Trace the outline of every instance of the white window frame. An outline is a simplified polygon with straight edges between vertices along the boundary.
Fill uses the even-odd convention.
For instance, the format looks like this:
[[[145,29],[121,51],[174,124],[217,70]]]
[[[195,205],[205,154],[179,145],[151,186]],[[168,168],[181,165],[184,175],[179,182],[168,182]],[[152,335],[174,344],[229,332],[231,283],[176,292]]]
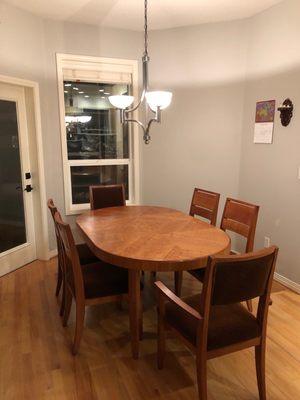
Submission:
[[[115,83],[118,75],[122,74],[131,75],[131,80],[133,96],[138,99],[138,61],[121,59],[87,56],[64,54],[56,54],[60,117],[61,138],[64,184],[65,208],[66,215],[78,214],[90,208],[90,204],[72,204],[71,166],[93,166],[116,165],[128,165],[128,172],[129,200],[125,203],[130,205],[139,204],[140,200],[139,145],[139,133],[138,126],[132,124],[129,130],[129,159],[68,160],[65,120],[64,83],[64,69],[72,70],[89,71],[89,75],[93,74],[94,78],[80,79],[83,81]],[[138,119],[138,114],[133,117]],[[108,79],[110,73],[112,78]]]

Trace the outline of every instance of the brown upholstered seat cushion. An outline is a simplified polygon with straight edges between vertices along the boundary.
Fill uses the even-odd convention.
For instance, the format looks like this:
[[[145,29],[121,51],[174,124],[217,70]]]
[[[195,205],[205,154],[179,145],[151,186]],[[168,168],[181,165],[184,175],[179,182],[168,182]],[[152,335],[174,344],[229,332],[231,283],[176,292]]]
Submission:
[[[212,306],[208,331],[208,339],[207,350],[209,351],[231,345],[238,342],[252,339],[260,336],[261,332],[256,318],[244,307],[240,303],[223,306]],[[195,345],[197,340],[197,322],[180,308],[173,303],[167,303],[165,318],[168,323],[177,330],[188,340]],[[195,309],[199,311],[200,299],[200,295],[197,295],[184,299],[185,302]]]
[[[76,246],[81,264],[87,264],[99,261],[99,260],[92,252],[86,244],[76,244]]]
[[[85,295],[86,298],[92,298],[110,296],[128,293],[128,270],[123,268],[108,264],[98,260],[96,263],[87,264],[82,266],[83,278],[84,281]]]

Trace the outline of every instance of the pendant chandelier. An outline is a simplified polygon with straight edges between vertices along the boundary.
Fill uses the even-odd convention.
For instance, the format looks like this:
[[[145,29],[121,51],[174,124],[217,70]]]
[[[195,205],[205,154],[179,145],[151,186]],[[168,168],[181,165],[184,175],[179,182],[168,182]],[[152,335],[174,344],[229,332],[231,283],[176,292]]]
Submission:
[[[172,98],[172,93],[167,91],[149,91],[148,88],[148,67],[150,59],[148,53],[148,1],[146,0],[144,2],[144,51],[142,59],[143,69],[143,88],[141,96],[137,104],[133,107],[134,98],[133,96],[125,95],[118,95],[110,96],[109,100],[112,105],[120,110],[120,119],[122,124],[126,124],[130,122],[138,124],[143,129],[143,139],[145,144],[149,144],[151,138],[149,132],[153,122],[161,123],[161,111],[170,105]],[[154,115],[145,125],[140,121],[132,118],[131,114],[139,108],[144,103],[146,103],[146,107],[148,107]],[[132,106],[132,108],[128,107]]]

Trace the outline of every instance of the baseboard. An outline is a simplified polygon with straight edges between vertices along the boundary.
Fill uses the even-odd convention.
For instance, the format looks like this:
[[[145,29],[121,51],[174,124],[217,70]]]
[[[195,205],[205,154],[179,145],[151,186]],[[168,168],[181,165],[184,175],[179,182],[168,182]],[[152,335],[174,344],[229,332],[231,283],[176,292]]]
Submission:
[[[58,249],[52,249],[54,250],[49,250],[49,251],[48,255],[49,259],[56,257],[58,253],[57,250]]]
[[[300,284],[297,283],[275,272],[274,276],[274,280],[278,282],[295,292],[299,294],[300,294]],[[235,250],[231,250],[233,254],[237,254],[239,253]]]
[[[274,280],[282,284],[293,291],[299,294],[300,294],[300,284],[297,283],[292,281],[289,279],[277,273],[275,273],[274,276]]]

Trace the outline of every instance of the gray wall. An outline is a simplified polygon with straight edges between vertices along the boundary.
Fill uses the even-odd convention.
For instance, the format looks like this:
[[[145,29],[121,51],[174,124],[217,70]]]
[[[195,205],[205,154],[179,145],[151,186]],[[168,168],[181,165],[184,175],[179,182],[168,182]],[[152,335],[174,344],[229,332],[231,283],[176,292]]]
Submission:
[[[288,0],[249,20],[249,37],[247,63],[247,81],[246,85],[239,187],[240,197],[261,205],[256,240],[256,247],[264,247],[264,236],[270,237],[272,243],[277,244],[280,248],[277,272],[295,282],[300,283],[300,182],[297,175],[300,164],[300,93],[299,89],[300,81],[300,2],[296,0]],[[260,100],[276,99],[278,106],[287,96],[293,100],[295,107],[294,117],[289,127],[282,127],[278,111],[276,115],[273,140],[273,145],[253,144],[255,109],[256,102]]]
[[[1,3],[0,8],[1,21],[0,28],[0,74],[8,75],[36,81],[40,84],[42,123],[47,197],[53,197],[59,208],[64,211],[63,179],[59,119],[58,96],[56,73],[56,53],[66,53],[130,59],[138,59],[143,44],[141,33],[110,29],[102,29],[93,26],[58,22],[47,20],[43,20],[17,8]],[[49,216],[50,249],[54,249],[56,246],[52,224]],[[74,227],[74,216],[68,219]]]
[[[300,99],[298,84],[300,77],[300,2],[296,0],[287,0],[261,14],[247,20],[160,31],[150,32],[150,49],[151,59],[150,80],[153,88],[170,89],[174,95],[173,105],[163,113],[163,124],[153,125],[151,146],[142,146],[142,198],[144,203],[166,205],[187,211],[194,185],[221,192],[223,201],[226,196],[236,196],[261,205],[256,245],[262,248],[264,236],[269,236],[272,242],[280,246],[278,272],[296,282],[300,283],[299,209],[300,181],[296,178],[300,164],[300,118],[297,110]],[[38,81],[41,89],[43,137],[45,152],[47,196],[53,196],[59,207],[63,209],[63,189],[55,58],[55,53],[60,52],[139,59],[143,43],[141,33],[98,28],[91,26],[65,23],[43,20],[12,7],[1,4],[0,9],[1,13],[0,36],[0,73]],[[253,138],[255,103],[260,100],[275,98],[279,104],[286,97],[291,97],[296,106],[294,119],[288,128],[281,127],[278,113],[276,117],[273,145],[253,145]],[[51,248],[55,247],[51,223]]]
[[[237,196],[238,190],[240,155],[246,60],[246,41],[247,27],[243,21],[203,25],[198,27],[182,28],[150,33],[151,72],[150,79],[153,88],[162,88],[171,90],[174,96],[172,106],[164,111],[162,124],[152,127],[152,143],[148,146],[143,146],[143,202],[153,204],[162,204],[188,212],[193,188],[198,186],[222,193],[222,205],[226,196]]]
[[[300,163],[300,119],[297,107],[300,102],[299,84],[300,76],[300,2],[296,0],[287,0],[248,20],[155,32],[151,33],[151,81],[154,87],[161,87],[174,91],[173,106],[164,112],[162,125],[153,127],[152,132],[153,141],[149,147],[143,147],[143,202],[153,204],[164,204],[187,212],[193,187],[197,186],[219,191],[223,200],[227,196],[237,196],[242,199],[256,203],[261,206],[257,231],[256,249],[263,247],[265,235],[281,248],[276,272],[293,281],[300,284],[300,240],[299,236],[300,220],[299,206],[300,182],[297,176]],[[258,100],[277,99],[277,105],[287,97],[291,97],[296,107],[293,120],[289,128],[282,128],[277,112],[275,124],[273,145],[253,145],[255,105]],[[239,247],[239,242],[234,242],[234,246]]]

